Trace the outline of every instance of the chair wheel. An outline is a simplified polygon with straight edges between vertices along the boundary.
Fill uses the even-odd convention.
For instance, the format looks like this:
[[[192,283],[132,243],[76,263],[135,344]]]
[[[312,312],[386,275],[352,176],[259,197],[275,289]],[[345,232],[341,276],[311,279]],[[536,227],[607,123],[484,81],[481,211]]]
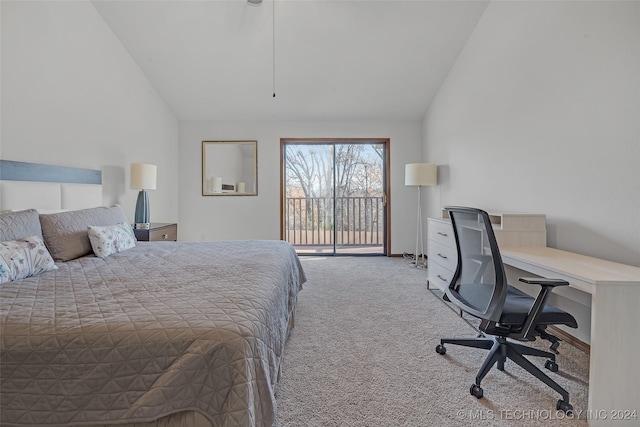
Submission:
[[[483,397],[483,390],[479,385],[473,384],[470,389],[470,394],[474,396],[479,399]]]
[[[437,353],[442,355],[446,354],[446,349],[443,345],[439,344],[436,347],[436,351]]]
[[[558,400],[556,407],[556,409],[562,411],[568,415],[572,415],[573,413],[573,406],[568,402],[562,400]]]
[[[551,360],[547,360],[545,363],[545,368],[551,371],[552,372],[558,372],[558,364],[555,362]]]

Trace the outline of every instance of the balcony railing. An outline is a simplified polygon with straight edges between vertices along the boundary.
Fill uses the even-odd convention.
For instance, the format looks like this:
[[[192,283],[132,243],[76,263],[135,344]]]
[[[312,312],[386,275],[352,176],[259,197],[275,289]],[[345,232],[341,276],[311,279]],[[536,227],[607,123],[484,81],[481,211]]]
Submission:
[[[382,246],[384,239],[383,196],[377,197],[319,197],[303,198],[287,197],[285,204],[285,239],[294,246],[320,246],[325,245],[356,246]]]

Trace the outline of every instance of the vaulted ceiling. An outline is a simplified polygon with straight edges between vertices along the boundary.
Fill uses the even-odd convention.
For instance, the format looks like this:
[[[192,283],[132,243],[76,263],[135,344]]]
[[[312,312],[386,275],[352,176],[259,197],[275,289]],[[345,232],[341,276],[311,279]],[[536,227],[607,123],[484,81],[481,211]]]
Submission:
[[[180,120],[373,120],[377,119],[420,120],[479,20],[489,1],[367,0],[266,0],[259,6],[251,6],[245,0],[209,1],[97,1],[94,6]]]

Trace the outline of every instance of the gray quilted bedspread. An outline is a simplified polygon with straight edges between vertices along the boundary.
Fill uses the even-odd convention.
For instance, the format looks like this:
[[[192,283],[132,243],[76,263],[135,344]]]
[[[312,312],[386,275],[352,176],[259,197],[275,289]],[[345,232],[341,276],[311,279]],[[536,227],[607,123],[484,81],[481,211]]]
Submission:
[[[63,425],[150,420],[184,410],[195,410],[204,414],[217,426],[270,426],[275,418],[275,387],[279,362],[286,338],[288,320],[305,276],[298,259],[290,245],[280,241],[230,241],[205,243],[139,242],[135,248],[102,259],[92,256],[57,264],[60,269],[0,286],[0,425]]]

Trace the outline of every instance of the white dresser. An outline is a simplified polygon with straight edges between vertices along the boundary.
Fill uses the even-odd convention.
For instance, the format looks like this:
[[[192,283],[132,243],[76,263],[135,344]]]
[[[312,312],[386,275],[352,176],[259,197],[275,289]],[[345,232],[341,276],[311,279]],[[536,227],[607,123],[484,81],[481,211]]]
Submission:
[[[428,218],[428,240],[427,249],[428,277],[429,285],[434,285],[444,291],[453,277],[457,263],[457,253],[452,225],[449,220],[443,219]]]
[[[428,277],[429,285],[434,285],[442,290],[446,289],[453,277],[457,263],[457,253],[453,231],[447,212],[442,210],[442,218],[428,218],[428,243],[427,247],[428,263]],[[489,213],[495,235],[499,247],[546,247],[546,215],[542,214],[512,213]]]

